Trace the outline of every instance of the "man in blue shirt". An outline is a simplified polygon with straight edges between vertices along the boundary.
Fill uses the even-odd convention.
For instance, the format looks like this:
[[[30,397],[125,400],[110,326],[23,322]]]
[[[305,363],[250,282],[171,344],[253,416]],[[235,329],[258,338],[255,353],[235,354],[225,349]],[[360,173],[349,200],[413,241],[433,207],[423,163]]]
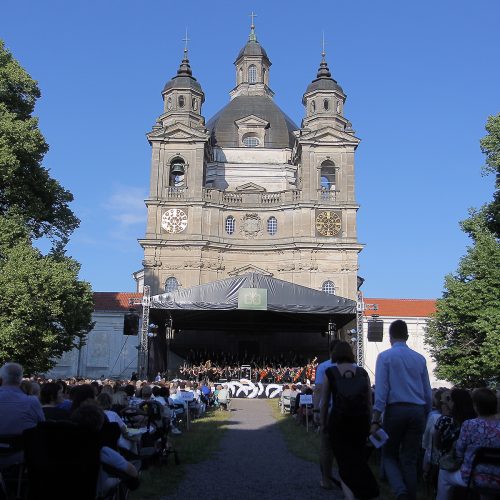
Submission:
[[[5,363],[0,370],[1,385],[0,390],[0,414],[2,417],[0,420],[0,434],[5,435],[20,435],[24,430],[35,426],[40,422],[45,420],[40,401],[34,396],[28,396],[19,388],[23,377],[23,370],[22,366],[16,363]]]
[[[384,415],[383,426],[389,437],[382,454],[383,467],[391,486],[398,500],[415,500],[417,483],[417,461],[427,416],[432,407],[432,393],[425,358],[407,346],[408,330],[406,323],[400,319],[390,325],[389,331],[391,348],[379,354],[376,364],[375,383],[375,401],[372,420],[371,433],[375,435],[381,425],[381,416]]]

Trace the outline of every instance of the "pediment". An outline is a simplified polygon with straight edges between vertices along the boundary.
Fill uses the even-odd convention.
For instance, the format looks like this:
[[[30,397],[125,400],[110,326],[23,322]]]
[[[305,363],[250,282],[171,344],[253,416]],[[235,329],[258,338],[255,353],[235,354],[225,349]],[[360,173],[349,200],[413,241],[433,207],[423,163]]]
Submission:
[[[256,184],[252,182],[250,182],[236,187],[236,191],[243,192],[266,192],[265,188]]]
[[[248,128],[265,128],[269,126],[269,122],[255,115],[249,115],[235,121],[236,126],[239,128],[243,127]]]
[[[273,273],[270,273],[270,272],[251,264],[250,265],[246,265],[239,268],[236,268],[232,271],[228,273],[231,276],[239,276],[250,273],[254,273],[261,274],[267,276],[273,276]]]
[[[302,134],[299,138],[299,142],[311,141],[315,142],[328,143],[344,143],[359,144],[360,140],[353,135],[348,133],[344,131],[339,130],[333,127],[326,127],[319,130],[312,130],[304,129]]]
[[[169,139],[180,140],[208,140],[209,134],[203,129],[197,129],[189,127],[187,125],[180,123],[175,123],[161,129],[152,131],[148,136],[148,139],[153,140]]]

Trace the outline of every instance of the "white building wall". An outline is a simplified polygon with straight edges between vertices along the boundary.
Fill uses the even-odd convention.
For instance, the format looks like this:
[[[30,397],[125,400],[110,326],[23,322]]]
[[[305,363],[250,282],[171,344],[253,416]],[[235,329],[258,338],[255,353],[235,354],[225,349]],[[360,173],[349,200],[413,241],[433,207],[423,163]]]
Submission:
[[[428,318],[420,317],[399,317],[379,316],[378,319],[384,321],[383,330],[383,342],[369,342],[367,337],[368,331],[368,322],[371,317],[365,317],[363,323],[364,352],[365,368],[369,373],[372,384],[376,383],[375,378],[375,370],[376,360],[379,353],[391,347],[389,339],[389,327],[392,322],[398,319],[402,319],[407,323],[409,336],[407,343],[409,347],[423,355],[426,359],[429,372],[430,381],[432,387],[450,386],[449,382],[440,380],[434,375],[435,364],[424,344],[424,333]]]
[[[132,372],[137,371],[139,336],[123,336],[124,312],[110,312],[98,311],[93,313],[94,328],[87,337],[86,342],[79,353],[76,348],[62,356],[56,366],[46,375],[53,378],[64,378],[76,376],[92,378],[98,378],[102,376],[106,378],[130,378]]]

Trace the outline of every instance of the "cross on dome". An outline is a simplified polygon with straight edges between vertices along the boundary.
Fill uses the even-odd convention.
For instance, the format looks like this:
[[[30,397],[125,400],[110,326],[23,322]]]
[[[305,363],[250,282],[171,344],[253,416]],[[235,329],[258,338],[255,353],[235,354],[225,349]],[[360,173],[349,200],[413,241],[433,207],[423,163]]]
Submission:
[[[249,41],[252,41],[256,42],[257,40],[256,34],[255,33],[255,29],[254,18],[257,17],[257,14],[256,14],[252,11],[250,15],[251,19],[251,25],[250,29],[251,29],[249,37]]]

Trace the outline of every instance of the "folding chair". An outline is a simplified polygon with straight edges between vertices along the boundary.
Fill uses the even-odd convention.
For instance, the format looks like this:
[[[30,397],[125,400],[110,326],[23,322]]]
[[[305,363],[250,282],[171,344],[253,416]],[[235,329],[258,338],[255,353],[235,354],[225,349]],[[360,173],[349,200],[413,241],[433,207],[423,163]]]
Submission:
[[[94,500],[96,496],[97,482],[100,464],[100,451],[101,445],[99,433],[84,429],[71,422],[47,422],[39,423],[37,427],[24,431],[23,435],[24,443],[24,455],[28,481],[27,500],[33,500],[43,498],[54,500]]]
[[[280,404],[281,412],[282,414],[289,413],[290,413],[291,403],[291,397],[289,396],[282,396],[282,398],[280,400]]]
[[[24,457],[23,456],[22,435],[0,435],[0,500],[8,498],[7,482],[11,479],[16,483],[17,498],[21,498],[21,492],[23,468]],[[8,474],[12,471],[12,475]]]
[[[500,499],[500,489],[498,488],[482,487],[474,484],[474,474],[478,467],[485,465],[494,466],[498,467],[499,472],[500,470],[500,448],[494,448],[482,447],[477,449],[473,459],[472,465],[467,487],[467,498],[473,498],[472,494],[476,493],[480,495],[481,500],[496,500]]]

